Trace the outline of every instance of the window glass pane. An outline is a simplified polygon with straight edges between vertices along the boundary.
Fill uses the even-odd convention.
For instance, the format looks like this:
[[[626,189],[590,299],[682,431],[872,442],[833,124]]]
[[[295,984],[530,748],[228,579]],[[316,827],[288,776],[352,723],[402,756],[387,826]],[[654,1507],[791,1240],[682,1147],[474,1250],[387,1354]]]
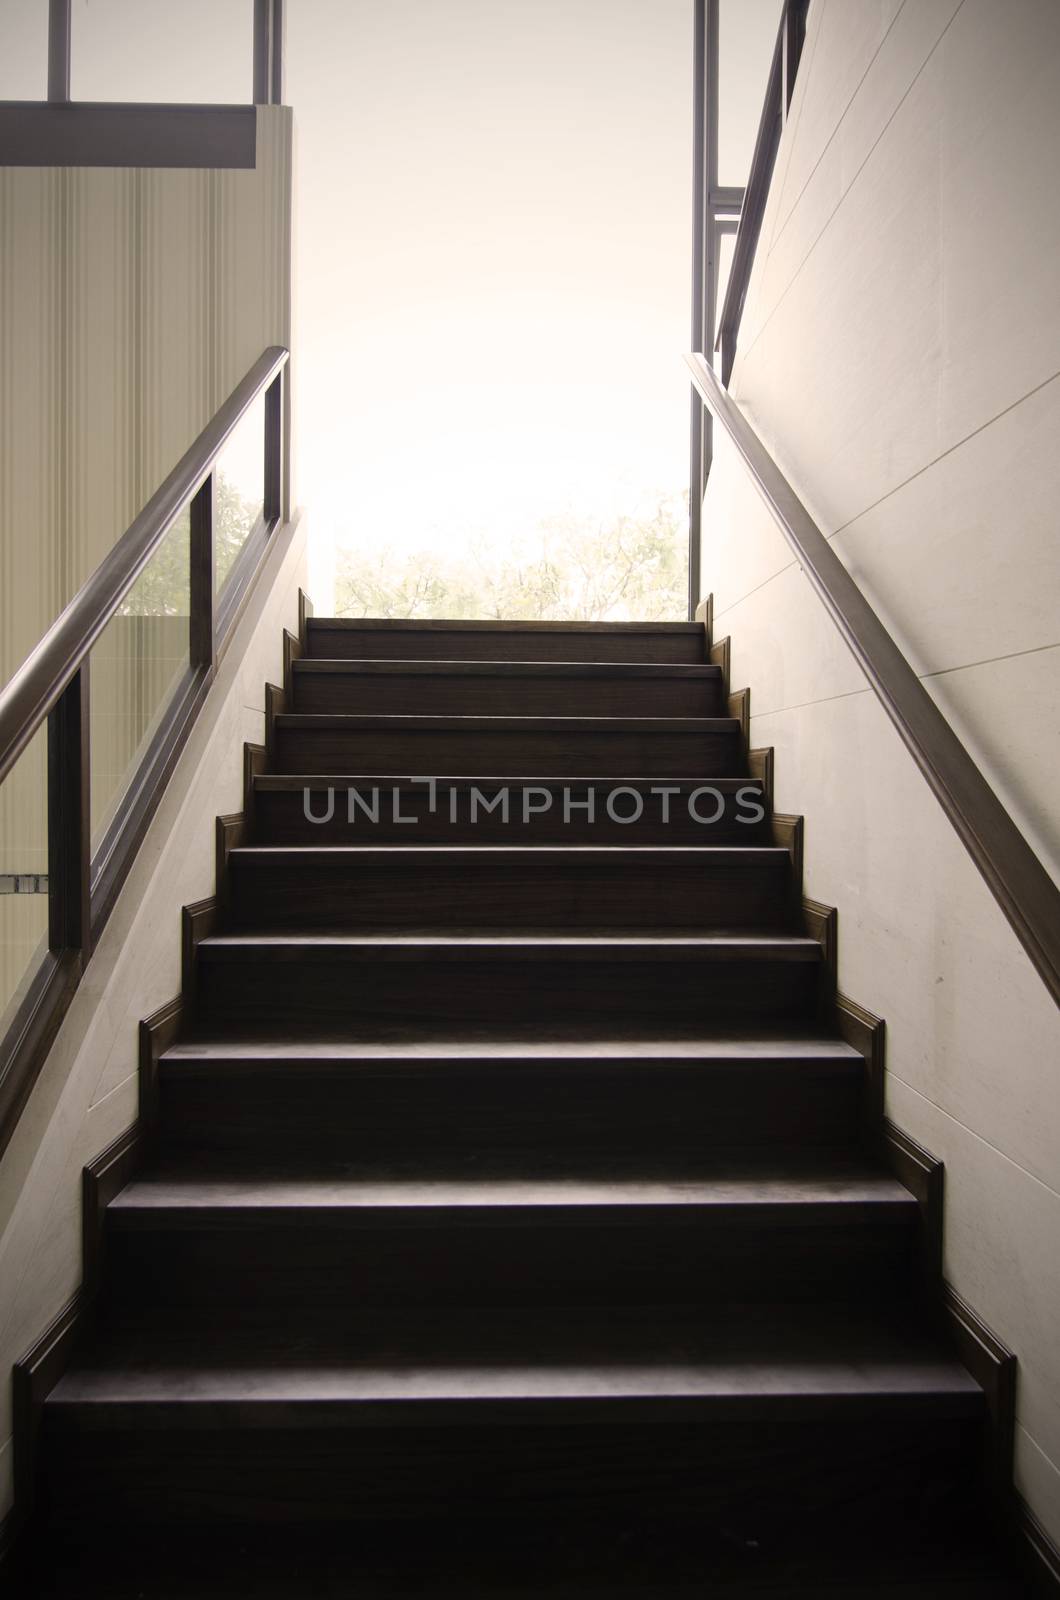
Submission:
[[[44,100],[47,96],[47,61],[48,7],[47,0],[3,0],[0,4],[0,99],[29,100]]]
[[[221,589],[237,556],[263,513],[264,447],[265,398],[263,393],[254,402],[230,437],[216,464],[215,539],[215,590]]]
[[[312,5],[287,6],[288,94],[298,114],[298,368],[294,375],[299,497],[312,506],[316,548],[336,551],[337,608],[350,615],[624,619],[687,614],[689,378],[681,356],[689,348],[693,24],[692,0],[379,0],[331,7],[328,29],[318,27]]]
[[[781,0],[721,0],[719,51],[719,117],[718,178],[721,185],[745,186],[748,176],[780,21]]]
[[[45,724],[30,743],[0,786],[0,1020],[0,1037],[6,1030],[12,1012],[46,948],[48,924],[47,788],[47,728]]]
[[[72,0],[71,94],[77,100],[198,103],[249,103],[252,98],[253,58],[253,0],[101,0]]]
[[[177,687],[189,667],[189,570],[190,514],[186,508],[92,649],[90,660],[92,846],[94,856],[114,818]]]

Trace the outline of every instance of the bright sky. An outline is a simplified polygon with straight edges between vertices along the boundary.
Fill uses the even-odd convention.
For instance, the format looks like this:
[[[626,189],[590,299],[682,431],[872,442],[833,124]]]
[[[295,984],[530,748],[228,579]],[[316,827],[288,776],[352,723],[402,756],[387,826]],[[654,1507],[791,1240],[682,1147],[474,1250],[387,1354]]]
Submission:
[[[287,94],[297,110],[296,403],[298,497],[339,543],[453,550],[472,538],[505,544],[529,531],[543,515],[569,508],[603,517],[687,488],[689,388],[681,358],[690,336],[692,0],[294,0],[288,15]],[[722,181],[739,181],[749,162],[780,0],[723,0],[724,60],[753,85],[726,105]]]
[[[455,550],[470,537],[504,542],[529,531],[541,516],[568,508],[603,517],[688,486],[688,388],[681,357],[689,342],[692,0],[287,0],[287,96],[296,116],[295,439],[296,492],[323,542]],[[73,0],[73,97],[239,101],[250,97],[251,0]],[[721,182],[742,182],[749,162],[781,0],[722,0]],[[0,97],[43,96],[47,0],[0,0]]]

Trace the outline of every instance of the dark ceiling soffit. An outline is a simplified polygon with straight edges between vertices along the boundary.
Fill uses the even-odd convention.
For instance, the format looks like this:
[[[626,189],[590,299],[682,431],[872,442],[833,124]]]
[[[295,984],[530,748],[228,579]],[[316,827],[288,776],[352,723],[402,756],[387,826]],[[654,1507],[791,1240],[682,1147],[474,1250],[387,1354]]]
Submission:
[[[254,169],[256,161],[256,108],[251,105],[172,105],[78,102],[66,104],[0,101],[0,166],[58,166],[216,168]]]

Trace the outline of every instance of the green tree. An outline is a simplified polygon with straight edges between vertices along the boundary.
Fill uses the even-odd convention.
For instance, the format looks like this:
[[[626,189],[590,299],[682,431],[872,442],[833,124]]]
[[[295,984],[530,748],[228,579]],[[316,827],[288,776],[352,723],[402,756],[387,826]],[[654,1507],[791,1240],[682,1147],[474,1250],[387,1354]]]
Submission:
[[[447,561],[435,551],[419,551],[401,558],[346,549],[340,553],[336,590],[337,614],[351,616],[497,619],[502,620],[661,620],[684,615],[687,578],[687,496],[661,495],[650,513],[641,517],[623,516],[598,521],[566,515],[544,519],[524,548],[508,552],[474,543],[465,558]]]
[[[130,616],[187,616],[189,609],[190,541],[190,511],[186,506],[121,604],[119,614]],[[219,471],[216,482],[214,535],[216,585],[219,590],[262,511],[261,503],[246,500]]]

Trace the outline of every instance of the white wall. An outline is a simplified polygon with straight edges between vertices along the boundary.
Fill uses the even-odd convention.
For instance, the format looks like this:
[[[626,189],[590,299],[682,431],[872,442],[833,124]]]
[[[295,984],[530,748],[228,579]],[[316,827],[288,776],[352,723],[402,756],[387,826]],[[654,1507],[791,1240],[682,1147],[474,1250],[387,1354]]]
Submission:
[[[1056,526],[1060,501],[1060,211],[1055,198],[1060,149],[1060,5],[1038,0],[813,0],[792,113],[783,136],[742,327],[731,389],[1051,870],[1060,870],[1060,566]],[[717,635],[732,634],[734,684],[752,686],[752,743],[776,748],[778,806],[807,816],[807,893],[839,907],[841,989],[888,1020],[887,1114],[946,1163],[946,1276],[1020,1357],[1016,1475],[1022,1492],[1056,1539],[1060,1535],[1060,1024],[1053,1004],[724,441],[719,439],[704,511],[703,587],[714,592]]]
[[[0,1168],[0,1368],[6,1376],[81,1284],[81,1171],[136,1118],[138,1023],[180,993],[181,906],[214,893],[214,817],[242,810],[243,741],[264,742],[264,684],[282,682],[282,629],[297,630],[298,588],[305,585],[305,520],[278,530],[257,587],[237,629],[214,684],[9,1145]],[[14,1493],[10,1381],[0,1384],[0,1518],[10,1509]]]

